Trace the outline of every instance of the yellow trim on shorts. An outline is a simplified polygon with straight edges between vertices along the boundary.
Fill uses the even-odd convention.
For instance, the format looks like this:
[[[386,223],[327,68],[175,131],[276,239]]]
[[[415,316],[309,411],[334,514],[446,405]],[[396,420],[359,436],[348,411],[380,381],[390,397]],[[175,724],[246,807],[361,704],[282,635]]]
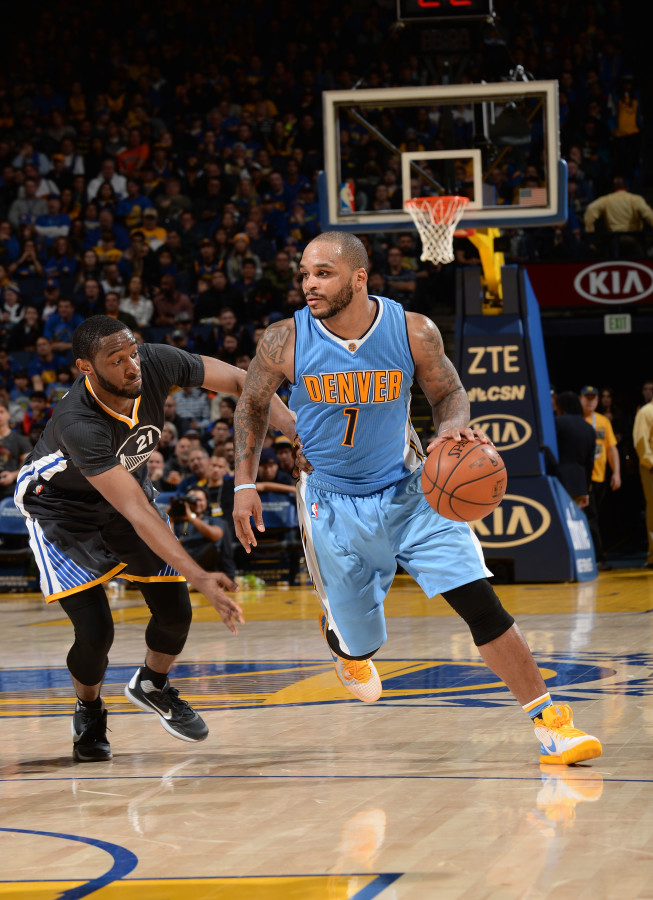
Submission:
[[[126,563],[121,563],[104,575],[91,581],[67,590],[46,596],[45,601],[49,604],[65,597],[110,580],[119,572],[126,567]]]
[[[143,582],[149,583],[152,582],[186,582],[186,578],[182,575],[170,576],[153,576],[143,577],[124,573],[121,577],[128,581]]]

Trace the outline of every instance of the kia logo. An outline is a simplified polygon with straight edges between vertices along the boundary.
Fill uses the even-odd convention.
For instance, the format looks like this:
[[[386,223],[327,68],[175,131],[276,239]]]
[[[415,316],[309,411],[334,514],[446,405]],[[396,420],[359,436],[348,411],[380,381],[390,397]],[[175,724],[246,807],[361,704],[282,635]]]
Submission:
[[[506,494],[500,506],[483,519],[470,523],[480,542],[482,547],[493,548],[506,548],[520,546],[537,540],[547,531],[551,523],[551,514],[544,505],[534,500],[518,495]]]
[[[532,427],[528,422],[518,417],[506,414],[497,414],[493,413],[489,415],[476,417],[469,423],[469,427],[483,430],[500,452],[504,452],[514,449],[523,445],[529,440],[532,434]]]
[[[609,305],[635,302],[643,299],[653,293],[653,270],[640,263],[613,261],[598,263],[583,269],[574,279],[574,289],[579,294],[592,302]]]

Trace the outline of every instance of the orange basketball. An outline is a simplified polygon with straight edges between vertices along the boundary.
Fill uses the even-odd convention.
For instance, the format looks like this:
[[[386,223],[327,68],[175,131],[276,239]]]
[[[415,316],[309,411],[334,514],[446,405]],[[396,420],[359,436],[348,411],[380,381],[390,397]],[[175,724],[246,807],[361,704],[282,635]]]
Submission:
[[[426,499],[436,512],[449,519],[456,521],[474,521],[487,516],[499,505],[504,496],[507,484],[506,468],[500,455],[492,445],[463,439],[457,442],[447,440],[440,444],[427,457],[422,471],[421,482]]]

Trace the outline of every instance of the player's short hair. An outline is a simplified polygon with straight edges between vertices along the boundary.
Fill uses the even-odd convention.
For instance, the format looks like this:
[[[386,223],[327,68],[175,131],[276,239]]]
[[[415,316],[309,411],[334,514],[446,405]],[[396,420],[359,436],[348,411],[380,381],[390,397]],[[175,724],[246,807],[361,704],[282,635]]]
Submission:
[[[314,238],[315,242],[324,242],[336,245],[340,247],[342,256],[349,265],[352,271],[359,268],[363,268],[369,272],[370,264],[368,254],[364,245],[360,239],[355,235],[349,232],[326,231]]]
[[[129,331],[128,327],[118,320],[108,316],[96,315],[87,319],[77,327],[73,335],[72,346],[73,358],[78,359],[85,359],[93,362],[101,347],[102,340],[109,335],[125,330]]]

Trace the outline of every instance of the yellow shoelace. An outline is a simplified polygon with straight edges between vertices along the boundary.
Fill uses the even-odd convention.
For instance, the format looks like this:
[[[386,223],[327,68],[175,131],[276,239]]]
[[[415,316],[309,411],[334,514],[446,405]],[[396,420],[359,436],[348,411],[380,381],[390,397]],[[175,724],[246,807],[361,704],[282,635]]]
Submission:
[[[368,660],[357,661],[353,660],[348,662],[344,669],[344,673],[349,679],[365,683],[369,681],[372,676],[372,672],[370,664]]]
[[[550,713],[544,718],[545,726],[559,731],[565,736],[570,737],[582,735],[585,733],[570,724],[572,720],[572,713],[571,708],[567,705],[549,707],[543,711],[556,710],[555,714]]]

